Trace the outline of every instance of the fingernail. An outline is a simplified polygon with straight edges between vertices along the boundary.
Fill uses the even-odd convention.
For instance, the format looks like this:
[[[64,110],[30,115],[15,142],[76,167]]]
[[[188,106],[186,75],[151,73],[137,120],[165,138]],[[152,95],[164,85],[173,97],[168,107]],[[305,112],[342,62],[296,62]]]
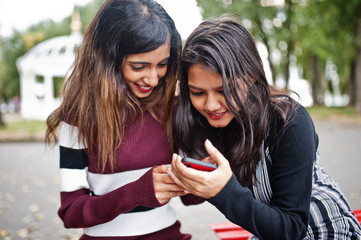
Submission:
[[[208,140],[207,138],[205,142],[207,146],[211,147],[214,145],[210,142],[209,138]]]

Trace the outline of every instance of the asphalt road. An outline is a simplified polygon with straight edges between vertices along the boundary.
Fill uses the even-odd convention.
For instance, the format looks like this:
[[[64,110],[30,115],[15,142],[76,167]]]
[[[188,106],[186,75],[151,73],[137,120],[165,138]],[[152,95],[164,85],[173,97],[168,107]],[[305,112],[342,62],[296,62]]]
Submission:
[[[26,239],[31,240],[45,240],[78,239],[81,234],[81,230],[75,229],[65,229],[56,212],[59,205],[58,154],[57,150],[46,149],[42,143],[0,143],[0,240]],[[361,209],[361,122],[340,119],[336,120],[314,120],[320,139],[320,146],[321,162],[326,172],[338,182],[348,199],[352,209]],[[187,207],[182,205],[179,199],[173,199],[171,203],[176,211],[177,217],[182,223],[182,231],[193,234],[193,240],[216,240],[217,238],[210,228],[210,223],[224,222],[228,220],[211,205],[207,203],[195,206]]]

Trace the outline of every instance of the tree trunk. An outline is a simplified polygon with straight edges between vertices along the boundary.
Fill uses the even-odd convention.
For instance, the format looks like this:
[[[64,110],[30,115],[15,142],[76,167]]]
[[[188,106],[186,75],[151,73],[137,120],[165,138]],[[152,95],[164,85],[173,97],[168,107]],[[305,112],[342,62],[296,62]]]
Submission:
[[[288,89],[290,74],[290,62],[291,48],[290,50],[291,46],[291,41],[289,41],[288,44],[287,51],[284,64],[284,75],[285,85],[285,89]]]
[[[357,52],[355,62],[355,70],[354,74],[355,88],[355,111],[359,113],[361,113],[361,18],[359,18],[357,33],[356,40],[356,46]]]
[[[277,75],[276,74],[276,68],[274,64],[273,63],[271,54],[271,49],[268,42],[268,37],[264,37],[263,43],[264,43],[268,52],[268,58],[269,66],[271,71],[272,77],[272,82],[274,86],[275,84]]]
[[[351,64],[351,68],[349,81],[348,86],[348,91],[349,101],[348,106],[355,107],[356,99],[356,90],[355,81],[355,62],[354,60]]]
[[[290,32],[289,33],[287,44],[287,47],[284,65],[284,72],[285,88],[288,89],[289,82],[290,76],[290,58],[293,52],[294,46],[293,35],[291,30],[291,26],[293,19],[293,4],[291,0],[287,0],[286,2],[286,6],[287,18],[284,24],[285,28],[286,29]]]
[[[317,55],[313,55],[310,62],[311,64],[310,68],[312,72],[312,78],[311,82],[312,90],[312,94],[314,105],[323,105],[323,90],[321,76],[319,69],[319,59]]]
[[[3,116],[1,115],[3,115],[1,111],[0,112],[0,127],[1,127],[5,126],[5,122],[3,120]]]

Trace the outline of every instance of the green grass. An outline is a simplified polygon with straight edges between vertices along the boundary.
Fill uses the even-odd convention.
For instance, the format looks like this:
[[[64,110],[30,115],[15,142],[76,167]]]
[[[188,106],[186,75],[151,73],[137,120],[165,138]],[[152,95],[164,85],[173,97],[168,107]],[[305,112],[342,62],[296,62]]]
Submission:
[[[18,120],[20,121],[16,121],[6,122],[5,125],[6,126],[0,127],[0,132],[6,132],[10,133],[19,132],[26,132],[32,134],[39,132],[45,132],[46,130],[46,125],[45,121],[34,121],[22,120]]]
[[[356,113],[352,107],[336,107],[316,106],[311,106],[313,107],[308,107],[307,109],[311,116],[323,118],[338,117],[344,117],[353,119],[360,118],[361,116],[360,114]]]
[[[8,134],[19,132],[27,133],[32,135],[36,133],[45,133],[46,129],[46,121],[38,121],[20,120],[16,121],[6,122],[4,127],[0,127],[0,133],[10,133]],[[306,108],[312,117],[317,117],[325,119],[335,117],[343,117],[353,119],[361,119],[361,115],[356,113],[351,107],[334,107],[316,106]]]

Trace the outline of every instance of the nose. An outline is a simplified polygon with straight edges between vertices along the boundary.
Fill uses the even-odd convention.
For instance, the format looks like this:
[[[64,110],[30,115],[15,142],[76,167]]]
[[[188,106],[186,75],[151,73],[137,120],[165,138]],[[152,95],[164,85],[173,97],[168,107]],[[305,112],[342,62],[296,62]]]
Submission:
[[[212,94],[213,95],[208,95],[205,103],[205,110],[210,112],[214,112],[220,109],[221,107],[221,105],[217,97]]]
[[[156,68],[152,69],[150,69],[148,73],[144,78],[144,82],[148,85],[152,87],[154,87],[158,85],[159,78],[158,76],[158,72]]]

